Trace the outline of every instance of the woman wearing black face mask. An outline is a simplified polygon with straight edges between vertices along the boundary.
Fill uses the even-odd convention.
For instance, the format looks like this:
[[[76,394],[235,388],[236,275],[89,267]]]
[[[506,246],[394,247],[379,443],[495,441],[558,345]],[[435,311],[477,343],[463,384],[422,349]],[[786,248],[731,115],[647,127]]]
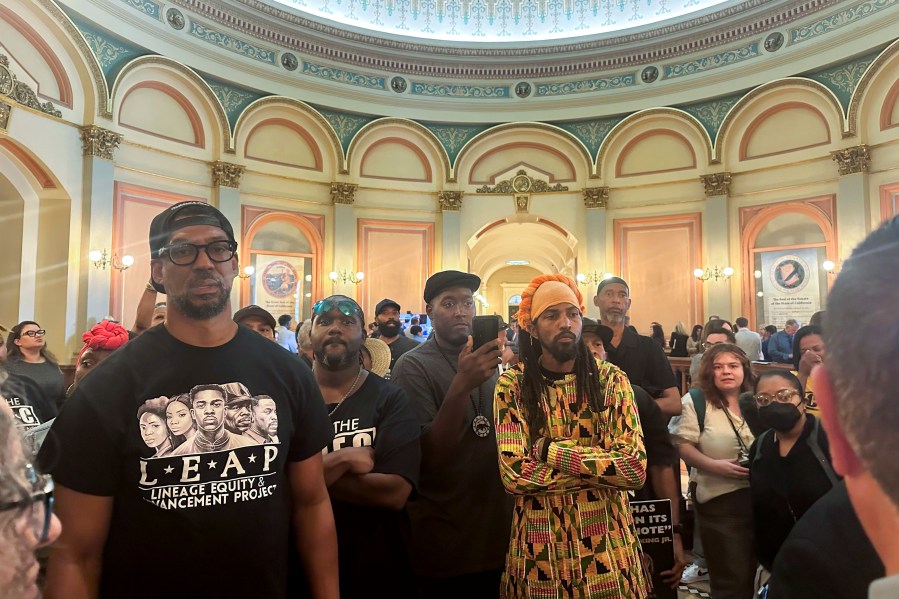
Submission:
[[[808,413],[802,384],[796,376],[787,371],[770,370],[761,374],[755,385],[755,399],[761,420],[770,429],[758,437],[750,449],[750,487],[753,507],[758,557],[761,564],[770,572],[776,555],[795,524],[808,509],[837,483],[838,479],[831,466],[827,437],[817,418]]]

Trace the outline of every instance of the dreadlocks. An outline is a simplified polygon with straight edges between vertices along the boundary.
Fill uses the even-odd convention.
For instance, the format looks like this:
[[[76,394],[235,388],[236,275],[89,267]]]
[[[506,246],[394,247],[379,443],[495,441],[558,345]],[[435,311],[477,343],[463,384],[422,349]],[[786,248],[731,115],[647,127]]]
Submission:
[[[524,366],[520,400],[532,439],[547,434],[547,421],[543,403],[547,388],[545,380],[542,374],[539,359],[542,354],[542,347],[539,341],[522,329],[519,339],[519,357]],[[586,401],[595,414],[604,410],[605,406],[598,389],[598,366],[593,356],[582,339],[578,339],[575,360],[575,386],[578,399],[582,402]]]

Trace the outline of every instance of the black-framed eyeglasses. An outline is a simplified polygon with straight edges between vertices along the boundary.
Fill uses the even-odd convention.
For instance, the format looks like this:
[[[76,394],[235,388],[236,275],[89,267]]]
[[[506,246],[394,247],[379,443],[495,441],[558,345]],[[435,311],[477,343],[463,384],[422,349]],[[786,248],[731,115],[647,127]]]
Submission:
[[[42,329],[32,330],[22,332],[21,335],[30,337],[45,336],[46,334],[46,330]]]
[[[707,350],[712,348],[713,346],[724,343],[725,342],[718,341],[720,342],[709,342],[707,341],[702,343],[702,345],[703,349]]]
[[[30,515],[32,530],[38,543],[46,543],[49,539],[49,534],[52,518],[54,501],[53,497],[54,485],[52,479],[49,475],[40,475],[31,464],[26,464],[26,478],[31,486],[32,490],[28,498],[12,502],[0,503],[0,511],[20,510],[31,509]]]
[[[209,259],[213,262],[222,263],[229,261],[234,257],[238,244],[234,241],[226,240],[228,241],[216,241],[208,244],[202,245],[187,243],[178,243],[164,247],[160,252],[166,254],[171,262],[177,265],[184,266],[193,264],[199,255],[200,250],[204,250]]]
[[[754,399],[759,406],[762,407],[769,405],[773,402],[776,401],[780,403],[791,403],[793,396],[801,396],[799,392],[794,389],[782,389],[773,394],[759,393],[754,396]]]
[[[326,314],[336,308],[338,311],[347,316],[358,316],[361,312],[361,308],[353,301],[346,299],[338,300],[325,299],[317,301],[313,306],[313,315],[320,316]]]

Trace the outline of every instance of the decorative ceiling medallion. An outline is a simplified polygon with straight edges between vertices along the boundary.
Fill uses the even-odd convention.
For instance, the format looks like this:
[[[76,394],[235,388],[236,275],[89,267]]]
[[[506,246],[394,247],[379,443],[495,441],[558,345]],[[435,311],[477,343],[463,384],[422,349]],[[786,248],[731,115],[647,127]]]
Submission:
[[[532,87],[530,83],[526,82],[519,82],[515,87],[515,93],[517,97],[522,98],[526,98],[531,95]]]
[[[784,35],[780,32],[773,32],[767,36],[764,42],[764,49],[768,52],[775,52],[780,49],[783,45],[785,40]]]
[[[649,84],[654,82],[658,79],[659,71],[657,67],[653,66],[647,66],[641,73],[641,79],[644,83]]]
[[[175,8],[169,8],[166,12],[166,21],[174,30],[182,30],[185,26],[186,22],[182,12]]]
[[[282,54],[280,59],[282,67],[289,71],[293,71],[297,69],[299,65],[299,62],[297,58],[294,54],[288,52]]]
[[[503,181],[492,187],[487,185],[482,186],[476,189],[476,193],[489,194],[522,194],[548,192],[568,191],[568,187],[558,183],[552,186],[548,183],[544,181],[536,179],[528,175],[524,169],[521,169],[510,179]]]
[[[390,82],[390,86],[393,91],[397,93],[404,93],[407,89],[408,85],[406,80],[401,77],[393,77]]]

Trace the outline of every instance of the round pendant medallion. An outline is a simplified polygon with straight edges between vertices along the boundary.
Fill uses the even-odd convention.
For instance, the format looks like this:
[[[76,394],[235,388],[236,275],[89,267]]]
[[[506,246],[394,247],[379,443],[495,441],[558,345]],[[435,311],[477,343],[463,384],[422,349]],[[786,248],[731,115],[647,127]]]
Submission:
[[[472,422],[472,428],[475,434],[480,437],[487,437],[490,432],[490,422],[485,416],[481,415],[477,415]]]

